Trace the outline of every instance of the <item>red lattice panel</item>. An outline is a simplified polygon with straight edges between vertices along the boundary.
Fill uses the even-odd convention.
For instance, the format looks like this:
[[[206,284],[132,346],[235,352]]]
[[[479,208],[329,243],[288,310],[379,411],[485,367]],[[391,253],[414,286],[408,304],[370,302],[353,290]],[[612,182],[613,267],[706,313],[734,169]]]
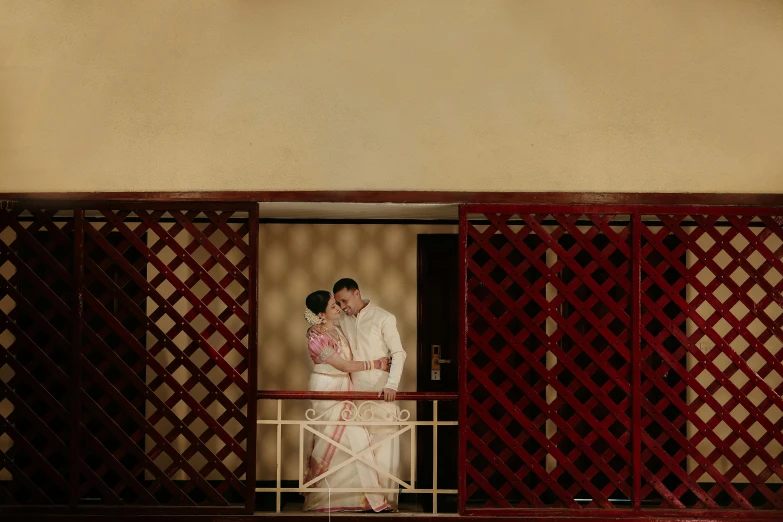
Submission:
[[[783,218],[763,215],[659,215],[645,217],[641,233],[641,355],[642,453],[643,477],[640,495],[643,507],[715,509],[783,509],[783,468],[782,464],[783,388],[783,296]]]
[[[252,511],[254,487],[252,472],[255,432],[253,351],[255,335],[254,296],[257,210],[251,205],[234,205],[232,210],[206,203],[200,211],[174,204],[122,205],[123,210],[52,210],[29,205],[0,209],[0,500],[3,507],[54,505],[155,506],[180,507],[171,514],[193,507],[216,506],[212,513],[236,513]]]
[[[69,504],[72,378],[72,356],[74,287],[72,274],[73,262],[73,213],[50,210],[2,209],[0,213],[0,505],[36,505]]]
[[[486,213],[470,216],[462,231],[465,248],[467,333],[464,378],[461,399],[466,412],[461,430],[466,460],[463,510],[479,513],[486,509],[560,508],[573,509],[626,507],[631,497],[630,397],[631,261],[629,216],[591,215]]]
[[[251,322],[249,302],[251,257],[248,218],[231,223],[234,211],[129,210],[100,212],[96,222],[84,223],[84,333],[82,355],[80,454],[79,496],[107,504],[228,506],[248,502],[248,489],[244,481],[248,458],[248,408],[249,386],[248,351]]]

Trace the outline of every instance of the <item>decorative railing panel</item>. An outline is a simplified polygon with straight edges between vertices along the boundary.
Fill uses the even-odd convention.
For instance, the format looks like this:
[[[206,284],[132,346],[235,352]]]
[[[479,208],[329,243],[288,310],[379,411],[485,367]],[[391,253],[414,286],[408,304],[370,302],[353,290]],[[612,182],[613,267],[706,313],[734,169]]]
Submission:
[[[464,428],[467,476],[463,502],[476,508],[611,507],[630,500],[630,348],[630,239],[628,219],[610,215],[589,215],[486,213],[466,223],[467,338],[465,396],[467,411]]]
[[[67,505],[69,501],[71,474],[72,377],[73,319],[75,294],[73,272],[73,211],[11,208],[0,210],[0,504]]]
[[[463,206],[461,220],[465,334],[461,374],[461,514],[523,514],[543,516],[549,513],[633,515],[644,512],[675,516],[686,512],[698,516],[744,510],[772,519],[783,513],[783,416],[783,296],[783,219],[772,209],[700,209],[685,213],[674,209],[543,207]]]
[[[660,214],[646,218],[641,229],[641,371],[642,437],[641,458],[644,474],[640,495],[644,504],[670,508],[783,510],[783,468],[782,463],[783,359],[783,297],[783,218],[768,215],[740,214],[682,215]]]
[[[353,493],[403,494],[407,499],[400,499],[400,511],[410,510],[410,504],[403,508],[402,504],[416,497],[431,496],[431,501],[423,503],[431,506],[433,513],[438,513],[438,496],[455,496],[458,491],[438,486],[438,444],[441,437],[450,437],[455,434],[458,422],[437,417],[439,400],[456,400],[457,393],[431,393],[403,392],[397,395],[399,400],[432,401],[432,420],[413,420],[409,409],[399,409],[391,414],[388,408],[378,407],[378,402],[366,399],[377,398],[375,393],[357,392],[259,391],[259,399],[276,402],[276,418],[261,418],[257,422],[260,428],[275,428],[275,446],[276,478],[273,484],[255,489],[259,493],[274,494],[274,512],[295,512],[303,508],[299,503],[284,504],[283,496],[290,493],[303,494],[326,491],[330,494]],[[383,436],[374,438],[366,448],[355,450],[323,433],[325,426],[382,427],[391,428]],[[316,476],[305,476],[306,447],[314,436],[326,441],[340,457],[340,463],[323,470]],[[396,439],[409,443],[409,476],[401,476],[399,467],[396,474],[390,473],[388,467],[375,461],[374,451]],[[376,472],[382,485],[377,488],[351,488],[334,483],[334,473],[356,461]],[[432,432],[432,477],[417,477],[417,431]],[[298,477],[293,481],[283,481],[283,441],[293,442],[299,450]],[[301,415],[284,415],[282,403],[307,400],[310,407],[310,400],[334,401],[330,407],[318,412],[313,409],[305,409]],[[422,488],[422,481],[429,485]]]
[[[5,293],[15,298],[9,314],[3,297],[3,323],[15,338],[2,354],[15,374],[4,390],[11,389],[24,373],[16,370],[21,345],[29,355],[28,344],[46,345],[36,339],[20,344],[19,325],[32,321],[62,335],[67,342],[48,342],[63,353],[62,384],[45,395],[40,389],[25,388],[25,396],[37,401],[31,416],[46,424],[53,415],[62,417],[66,427],[58,432],[62,460],[48,458],[46,443],[34,446],[52,464],[62,461],[64,482],[57,484],[60,497],[49,501],[74,505],[137,506],[217,507],[235,513],[252,511],[254,471],[252,455],[255,441],[255,370],[251,371],[255,346],[255,284],[257,213],[250,205],[226,206],[203,204],[195,211],[185,205],[137,204],[117,205],[120,209],[79,210],[52,226],[33,248],[32,263],[54,266],[50,275],[39,266],[17,262],[20,237],[33,247],[32,239],[22,235],[11,211],[3,213],[4,224],[13,225],[0,244],[4,258],[13,260],[11,275],[2,279]],[[36,356],[30,368],[54,383],[60,374],[47,368],[60,363]],[[4,426],[17,430],[23,410],[14,403],[11,415],[3,415]],[[0,487],[22,488],[26,474],[11,472],[6,483],[0,478]],[[33,315],[19,300],[23,298],[51,301]],[[5,459],[12,467],[36,455],[27,449]],[[56,415],[38,407],[38,403],[49,397],[62,406]],[[47,214],[33,212],[28,230]],[[13,447],[32,442],[23,433]],[[3,504],[20,504],[8,492]],[[45,278],[59,277],[60,290]],[[43,437],[43,428],[29,431]],[[68,253],[55,252],[57,244]]]

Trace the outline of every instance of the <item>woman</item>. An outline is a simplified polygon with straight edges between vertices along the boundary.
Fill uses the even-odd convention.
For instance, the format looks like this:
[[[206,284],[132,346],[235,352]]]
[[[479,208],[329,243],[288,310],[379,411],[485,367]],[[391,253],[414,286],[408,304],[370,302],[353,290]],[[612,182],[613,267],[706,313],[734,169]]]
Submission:
[[[354,390],[349,373],[374,369],[389,370],[389,361],[385,358],[369,361],[354,361],[348,341],[336,322],[340,315],[340,308],[328,291],[315,291],[307,297],[305,317],[311,325],[308,331],[308,351],[315,365],[309,383],[309,391],[337,391],[346,392]],[[305,493],[305,511],[383,511],[389,508],[384,494],[360,492],[381,487],[378,472],[359,460],[355,460],[314,483],[309,487],[322,488],[355,488],[361,491],[354,493],[338,493],[318,492]],[[347,453],[320,437],[314,436],[305,463],[305,484],[335,468],[350,458]],[[324,425],[312,427],[357,454],[366,449],[371,445],[367,429],[359,425]],[[322,421],[342,421],[351,411],[352,405],[341,401],[313,400],[314,415]],[[375,461],[371,451],[362,456],[367,460]]]

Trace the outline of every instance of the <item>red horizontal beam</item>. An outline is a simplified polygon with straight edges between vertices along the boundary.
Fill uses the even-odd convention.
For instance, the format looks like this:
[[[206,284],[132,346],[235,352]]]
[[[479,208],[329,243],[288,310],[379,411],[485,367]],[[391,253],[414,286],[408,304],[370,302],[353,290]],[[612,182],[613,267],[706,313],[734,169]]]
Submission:
[[[714,205],[783,206],[783,194],[741,193],[619,193],[591,192],[468,192],[446,191],[195,191],[189,192],[37,192],[0,193],[0,200],[65,201],[70,202],[131,201],[184,202],[191,201],[214,202],[299,202],[412,203],[442,203],[461,204],[466,203],[597,205],[615,204],[638,205]]]
[[[368,400],[378,399],[378,394],[373,392],[323,392],[301,391],[282,391],[262,390],[257,393],[257,400],[276,400],[280,399],[287,400]],[[424,401],[432,401],[437,400],[441,401],[458,400],[458,394],[447,392],[400,392],[396,396],[397,400]]]
[[[84,519],[86,513],[95,520],[110,520],[114,522],[177,522],[181,521],[206,522],[255,522],[259,520],[279,519],[288,522],[305,522],[326,521],[330,519],[329,513],[292,513],[278,514],[271,512],[260,512],[255,515],[238,515],[236,508],[216,508],[201,506],[184,509],[178,506],[144,508],[131,506],[101,507],[90,507],[79,513],[64,513],[66,508],[7,509],[4,513],[4,522],[26,522],[37,519],[36,514],[43,514],[48,522],[69,522]],[[682,513],[671,515],[655,512],[639,514],[585,513],[552,509],[550,513],[519,511],[512,513],[485,513],[462,516],[452,513],[441,514],[415,513],[416,522],[455,522],[468,520],[472,522],[517,522],[521,520],[528,522],[673,522],[727,522],[739,520],[743,522],[765,522],[780,521],[779,512],[751,513],[732,511],[690,514]],[[352,513],[341,517],[346,520],[379,520],[376,513]],[[403,512],[381,517],[386,520],[409,518],[412,514]]]
[[[597,522],[620,522],[624,521],[649,522],[726,522],[731,521],[754,522],[777,522],[781,520],[780,511],[715,510],[691,509],[676,510],[656,509],[643,509],[637,513],[627,509],[586,509],[578,510],[554,508],[550,509],[467,509],[461,520],[482,521],[523,520],[527,522],[576,522],[580,521]]]

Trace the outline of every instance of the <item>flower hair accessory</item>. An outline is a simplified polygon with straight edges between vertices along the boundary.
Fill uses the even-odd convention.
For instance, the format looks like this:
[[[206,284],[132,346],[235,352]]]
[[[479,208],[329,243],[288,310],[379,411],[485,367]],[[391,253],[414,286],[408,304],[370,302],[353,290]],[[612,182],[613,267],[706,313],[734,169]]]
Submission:
[[[304,317],[310,325],[313,325],[322,324],[324,321],[309,309],[306,309],[304,313]]]

